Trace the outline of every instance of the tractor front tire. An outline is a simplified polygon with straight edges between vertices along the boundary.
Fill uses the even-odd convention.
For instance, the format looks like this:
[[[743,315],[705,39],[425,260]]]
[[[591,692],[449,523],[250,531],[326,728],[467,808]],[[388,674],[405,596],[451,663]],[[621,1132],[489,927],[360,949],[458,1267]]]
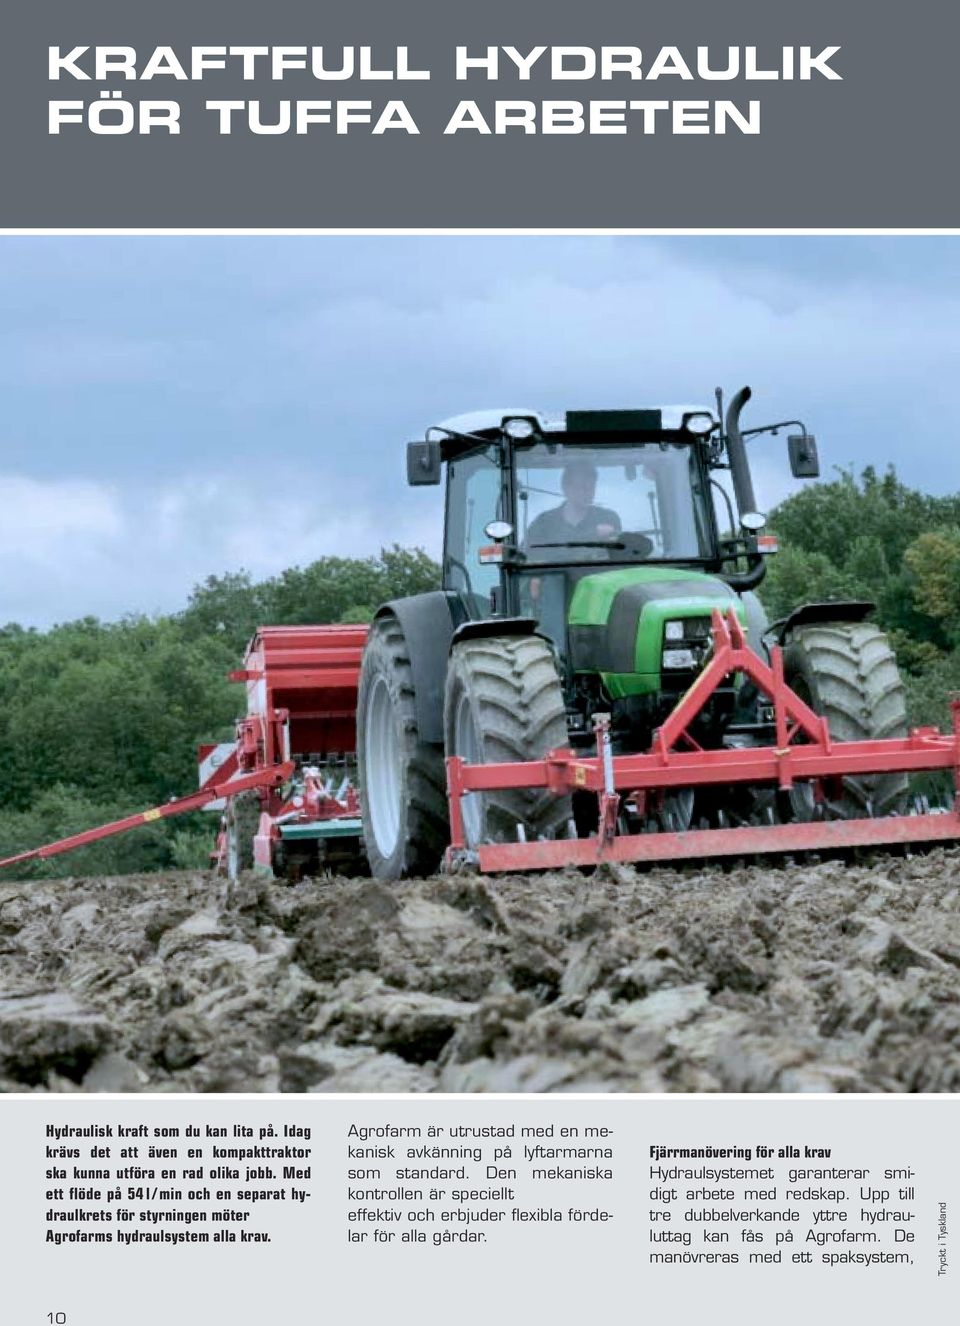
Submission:
[[[527,761],[542,758],[549,750],[569,746],[563,693],[552,649],[545,640],[535,635],[487,637],[465,641],[454,648],[448,669],[444,719],[446,752],[473,764]],[[483,843],[564,837],[573,813],[570,796],[556,797],[544,788],[519,788],[470,793],[461,800],[467,846],[472,849]]]
[[[362,660],[357,709],[357,745],[364,846],[372,875],[381,881],[428,875],[438,868],[449,839],[445,770],[442,748],[420,741],[416,714],[414,684],[408,647],[398,619],[388,614],[372,623]]]
[[[885,633],[872,623],[825,622],[799,627],[790,633],[783,655],[786,681],[817,714],[827,718],[832,739],[841,742],[907,737],[908,731],[904,689],[895,656]],[[908,775],[896,771],[890,774],[845,777],[842,798],[829,800],[830,809],[841,818],[859,818],[902,813],[908,800]]]

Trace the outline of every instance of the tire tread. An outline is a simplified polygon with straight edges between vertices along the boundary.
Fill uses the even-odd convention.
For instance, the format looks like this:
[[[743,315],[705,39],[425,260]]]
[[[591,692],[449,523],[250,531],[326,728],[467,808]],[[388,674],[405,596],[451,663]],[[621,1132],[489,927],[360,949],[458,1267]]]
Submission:
[[[894,654],[886,634],[871,622],[815,624],[794,629],[783,654],[788,683],[796,676],[803,678],[812,696],[814,710],[828,718],[832,737],[841,742],[906,736],[908,731],[904,688]],[[905,807],[908,791],[908,775],[897,772],[873,776],[845,778],[840,810],[847,817],[860,817],[870,809],[875,816],[897,813]]]
[[[405,793],[398,846],[388,860],[380,853],[372,830],[364,817],[364,841],[372,875],[382,879],[399,879],[433,874],[438,868],[449,840],[449,827],[445,769],[442,749],[419,740],[412,665],[404,634],[396,617],[383,616],[371,625],[361,670],[357,741],[362,809],[369,802],[362,755],[364,722],[363,699],[367,683],[379,671],[385,672],[392,681],[398,729],[403,749]]]
[[[445,729],[448,754],[455,754],[455,712],[459,697],[465,689],[472,705],[485,763],[526,761],[540,758],[550,750],[568,745],[567,730],[562,688],[551,647],[539,636],[499,637],[464,641],[454,650],[448,675],[445,711]],[[519,825],[530,839],[559,837],[571,816],[570,797],[557,797],[543,789],[498,789],[484,794],[484,838],[493,841],[515,841]]]

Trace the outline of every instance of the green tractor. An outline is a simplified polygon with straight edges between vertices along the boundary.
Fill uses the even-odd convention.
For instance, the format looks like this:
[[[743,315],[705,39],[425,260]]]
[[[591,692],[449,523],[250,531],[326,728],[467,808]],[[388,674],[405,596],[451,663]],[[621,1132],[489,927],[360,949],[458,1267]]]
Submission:
[[[724,409],[719,390],[715,406],[568,412],[556,420],[522,409],[456,418],[408,446],[408,481],[415,486],[446,482],[442,590],[385,604],[372,624],[362,662],[358,708],[358,761],[365,847],[373,874],[387,880],[428,873],[438,868],[450,839],[445,757],[459,756],[471,765],[537,760],[554,750],[593,751],[602,720],[614,755],[649,751],[658,728],[696,681],[714,649],[711,623],[715,610],[737,617],[750,648],[766,660],[772,644],[780,644],[787,683],[842,742],[907,736],[903,690],[893,652],[863,603],[808,604],[771,626],[757,595],[773,540],[763,534],[747,457],[746,439],[787,428],[792,475],[812,479],[820,473],[815,440],[798,420],[741,430],[740,413],[752,393],[745,386]],[[633,833],[780,823],[826,816],[859,818],[900,812],[907,798],[906,774],[883,773],[831,780],[826,798],[802,781],[786,790],[772,786],[680,787],[639,807],[625,799],[619,812]],[[466,844],[588,837],[597,832],[597,799],[540,787],[495,788],[463,798]],[[712,693],[690,733],[699,749],[712,751],[774,745],[774,713],[750,678],[735,675]]]

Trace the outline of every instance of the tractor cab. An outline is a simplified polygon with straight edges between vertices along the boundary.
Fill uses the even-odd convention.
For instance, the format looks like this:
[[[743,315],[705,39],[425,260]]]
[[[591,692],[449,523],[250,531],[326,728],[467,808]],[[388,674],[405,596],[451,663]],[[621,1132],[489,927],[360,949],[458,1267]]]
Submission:
[[[703,443],[715,425],[708,411],[672,411],[672,418],[659,411],[573,412],[553,422],[531,414],[509,416],[471,438],[451,435],[442,449],[448,456],[446,517],[443,564],[444,588],[462,595],[470,616],[484,618],[505,615],[535,617],[565,658],[568,653],[567,612],[579,581],[606,571],[635,569],[622,584],[644,578],[662,565],[718,570],[723,556],[710,494],[709,447]]]
[[[745,447],[748,437],[795,425],[801,430],[789,438],[790,465],[795,477],[815,477],[819,473],[815,440],[798,420],[740,430],[740,412],[752,393],[745,387],[732,399],[724,422],[721,392],[714,411],[703,406],[668,406],[655,409],[576,411],[553,417],[529,410],[488,411],[459,416],[427,430],[426,440],[408,447],[408,477],[410,484],[439,484],[445,462],[447,477],[443,564],[444,589],[461,594],[471,616],[516,615],[528,610],[554,567],[564,567],[568,586],[602,565],[609,567],[684,567],[723,577],[737,591],[754,588],[764,576],[763,516],[758,513]],[[719,481],[718,471],[729,472],[729,486]]]
[[[718,563],[721,554],[709,494],[709,446],[704,440],[716,425],[709,412],[684,412],[676,427],[666,427],[659,411],[570,412],[561,420],[508,416],[470,435],[453,430],[457,419],[442,427],[450,430],[439,444],[440,456],[448,462],[444,582],[472,593],[489,591],[497,579],[498,563],[485,554],[493,540],[514,554],[506,564],[544,567],[551,564],[632,564],[640,561]],[[511,526],[492,540],[487,527],[492,523]]]

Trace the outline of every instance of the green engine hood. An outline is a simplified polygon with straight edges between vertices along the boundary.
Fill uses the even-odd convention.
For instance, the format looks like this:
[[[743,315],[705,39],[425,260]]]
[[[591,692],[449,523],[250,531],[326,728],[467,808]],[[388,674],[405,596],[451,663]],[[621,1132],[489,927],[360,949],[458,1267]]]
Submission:
[[[727,611],[733,605],[741,622],[747,624],[743,602],[723,580],[695,571],[667,567],[639,566],[590,574],[578,581],[571,599],[568,617],[571,666],[576,673],[601,673],[607,689],[613,698],[659,692],[662,688],[661,659],[664,644],[664,628],[666,621],[709,618],[715,606]],[[682,673],[673,680],[682,681]]]

